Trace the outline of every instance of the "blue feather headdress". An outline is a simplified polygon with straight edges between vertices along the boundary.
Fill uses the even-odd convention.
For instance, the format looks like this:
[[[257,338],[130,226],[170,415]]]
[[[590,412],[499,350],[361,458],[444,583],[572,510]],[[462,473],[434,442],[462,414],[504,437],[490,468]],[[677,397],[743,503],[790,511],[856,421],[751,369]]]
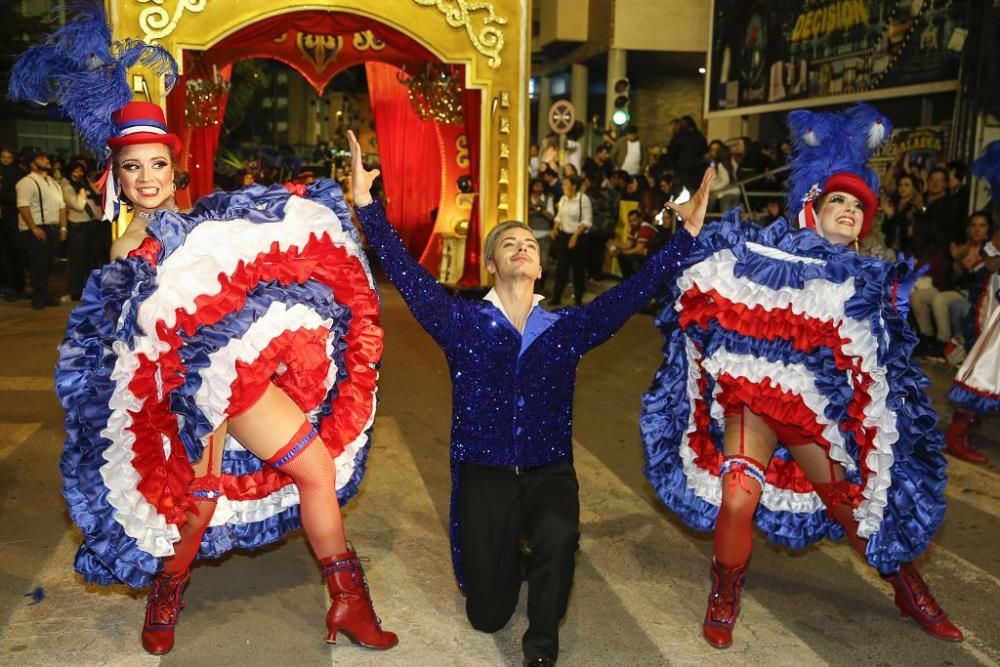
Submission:
[[[986,145],[980,155],[971,165],[971,171],[973,175],[983,180],[989,185],[991,192],[991,196],[996,199],[1000,197],[1000,140],[996,140]]]
[[[867,164],[874,150],[887,141],[893,129],[890,121],[869,104],[859,103],[842,112],[814,112],[799,110],[789,112],[787,121],[792,137],[793,149],[790,161],[790,188],[786,205],[790,216],[798,216],[812,207],[807,205],[826,190],[825,186],[832,175],[843,175],[842,180],[860,179],[872,194],[879,190],[879,177]],[[866,228],[870,226],[869,215],[875,215],[873,211],[866,211]]]
[[[163,76],[168,90],[175,84],[178,74],[176,62],[163,48],[133,40],[113,42],[102,2],[87,1],[68,2],[64,9],[70,18],[41,45],[33,46],[23,53],[12,69],[8,93],[9,99],[28,101],[42,105],[57,104],[72,121],[84,143],[98,155],[106,158],[106,141],[116,132],[112,114],[133,99],[128,77],[128,69],[137,65],[144,66],[156,76]]]

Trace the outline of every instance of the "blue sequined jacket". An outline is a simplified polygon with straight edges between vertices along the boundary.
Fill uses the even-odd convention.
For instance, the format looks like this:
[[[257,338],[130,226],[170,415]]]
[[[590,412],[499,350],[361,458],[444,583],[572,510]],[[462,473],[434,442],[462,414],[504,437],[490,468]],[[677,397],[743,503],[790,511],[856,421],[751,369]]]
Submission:
[[[415,317],[442,348],[448,362],[453,386],[452,461],[494,466],[541,466],[572,459],[572,407],[576,368],[583,354],[611,337],[629,317],[647,304],[676,274],[695,241],[686,230],[680,229],[666,248],[651,257],[633,277],[584,306],[557,311],[558,317],[521,353],[521,336],[497,307],[486,301],[474,301],[452,296],[409,255],[378,202],[355,208],[385,273],[401,293]]]

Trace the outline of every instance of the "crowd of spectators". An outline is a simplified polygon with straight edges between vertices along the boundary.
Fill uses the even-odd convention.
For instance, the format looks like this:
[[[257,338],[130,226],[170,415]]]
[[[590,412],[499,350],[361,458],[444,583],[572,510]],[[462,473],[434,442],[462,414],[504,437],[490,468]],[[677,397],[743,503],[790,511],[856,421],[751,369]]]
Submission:
[[[926,271],[911,294],[911,312],[921,339],[917,355],[960,361],[962,350],[971,345],[975,330],[969,321],[976,316],[974,307],[978,295],[986,295],[1000,263],[993,255],[995,249],[1000,248],[1000,211],[993,205],[968,215],[970,188],[967,164],[959,160],[933,166],[911,165],[903,155],[885,165],[881,180],[882,188],[879,217],[885,258],[911,257]]]
[[[718,216],[738,205],[756,224],[767,225],[786,216],[784,196],[791,142],[764,144],[745,137],[707,140],[691,117],[670,122],[666,142],[647,142],[635,125],[626,126],[623,131],[595,134],[589,156],[584,152],[582,125],[567,134],[561,150],[557,136],[551,135],[530,150],[529,222],[543,250],[543,276],[538,289],[558,305],[572,273],[574,300],[581,300],[586,279],[626,278],[640,268],[646,257],[667,241],[673,229],[672,215],[664,214],[663,203],[696,188],[706,167],[715,170],[709,216]],[[901,256],[912,257],[926,271],[913,292],[911,314],[921,338],[918,355],[939,358],[970,346],[975,327],[970,325],[976,298],[991,291],[985,286],[995,278],[1000,261],[991,257],[986,244],[1000,249],[1000,205],[968,215],[970,187],[967,165],[959,160],[939,165],[913,165],[904,155],[880,163],[882,191],[873,234],[859,249],[891,261]]]
[[[538,289],[557,305],[571,283],[574,302],[581,303],[587,282],[626,278],[638,270],[649,255],[668,241],[675,223],[663,203],[695,189],[706,167],[716,170],[709,215],[718,216],[738,205],[758,224],[766,225],[785,216],[783,193],[791,144],[785,141],[769,146],[747,138],[707,140],[690,116],[670,122],[666,142],[647,142],[635,125],[594,135],[590,152],[585,151],[582,125],[569,134],[561,147],[554,134],[530,148],[528,221],[542,249],[543,273]],[[890,261],[900,256],[913,257],[925,270],[911,296],[911,314],[921,338],[918,354],[938,358],[970,346],[978,296],[988,294],[1000,264],[988,247],[1000,249],[1000,204],[967,216],[970,189],[968,167],[959,160],[940,165],[913,165],[902,155],[881,165],[882,194],[874,232],[861,249]],[[106,260],[111,239],[110,224],[101,221],[101,199],[95,186],[95,165],[89,158],[52,156],[31,145],[18,150],[0,149],[0,299],[30,299],[34,308],[44,308],[60,301],[48,290],[48,277],[54,263],[66,262],[68,289],[62,300],[79,300],[88,273]],[[315,167],[301,166],[291,179],[287,168],[273,174],[252,164],[234,174],[232,188],[279,179],[308,183],[318,176],[333,176],[350,194],[348,166],[327,153]]]
[[[35,310],[55,305],[60,301],[50,289],[49,280],[54,264],[66,260],[68,292],[61,300],[79,300],[88,274],[108,260],[111,241],[110,224],[101,221],[101,199],[94,184],[96,166],[85,156],[50,156],[38,147],[26,146],[16,152],[9,148],[0,148],[0,298],[9,301],[29,298]]]
[[[707,141],[694,119],[686,116],[670,123],[666,142],[647,142],[635,124],[593,135],[591,154],[585,155],[582,124],[578,124],[560,143],[556,135],[547,136],[540,145],[532,145],[529,154],[529,222],[543,246],[543,278],[538,287],[555,304],[561,304],[564,290],[572,273],[575,301],[579,302],[587,278],[598,281],[626,277],[637,270],[649,254],[668,240],[673,230],[674,219],[663,211],[665,202],[695,191],[706,168],[716,169],[717,177],[712,187],[711,215],[717,216],[736,205],[749,203],[755,216],[772,220],[782,214],[783,167],[791,144],[764,146],[745,137],[728,144],[719,140]],[[756,178],[749,197],[743,197],[738,181]],[[549,276],[554,276],[552,288],[547,292]]]

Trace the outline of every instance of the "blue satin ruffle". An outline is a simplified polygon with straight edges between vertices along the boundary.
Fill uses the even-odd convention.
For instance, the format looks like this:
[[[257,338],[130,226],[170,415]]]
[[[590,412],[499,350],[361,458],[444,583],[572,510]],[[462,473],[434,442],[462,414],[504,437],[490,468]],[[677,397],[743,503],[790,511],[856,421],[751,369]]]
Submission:
[[[809,230],[792,230],[784,220],[763,229],[741,223],[736,209],[717,222],[706,226],[698,238],[698,247],[683,264],[689,267],[724,249],[736,256],[735,278],[772,289],[803,289],[809,279],[822,279],[835,283],[853,281],[855,295],[844,305],[848,315],[866,323],[877,344],[877,364],[885,369],[889,392],[888,407],[896,413],[900,439],[893,447],[892,483],[880,530],[868,540],[867,561],[883,572],[893,572],[926,549],[944,517],[945,459],[941,456],[942,438],[934,426],[937,419],[924,390],[929,383],[921,369],[910,361],[916,338],[906,325],[908,294],[918,274],[909,260],[890,265],[831,244]],[[659,314],[655,323],[665,337],[664,360],[644,398],[640,424],[647,461],[644,472],[659,496],[688,526],[701,531],[713,530],[719,509],[699,497],[688,485],[678,447],[685,437],[691,410],[687,395],[688,364],[685,349],[687,336],[709,354],[720,346],[776,361],[802,363],[814,374],[819,391],[830,400],[825,416],[838,423],[845,419],[852,391],[843,373],[836,369],[830,349],[816,349],[806,353],[795,350],[787,341],[766,341],[744,337],[722,328],[715,319],[705,328],[690,326],[687,332],[680,330],[675,304],[682,294],[676,282],[661,301],[668,304]],[[798,549],[824,538],[842,538],[844,530],[822,510],[808,515],[771,511],[760,505],[753,520],[772,542]],[[746,246],[751,242],[823,262],[809,263],[765,256]],[[852,433],[842,431],[848,454],[858,461],[858,448]],[[722,452],[722,430],[713,422],[710,435],[718,450]],[[788,457],[788,451],[780,447],[775,456]],[[712,382],[703,396],[711,402]],[[859,481],[856,470],[848,476]]]
[[[155,269],[140,256],[116,261],[93,273],[85,287],[80,305],[71,312],[55,373],[56,390],[65,412],[66,441],[60,463],[65,497],[72,520],[82,530],[84,540],[75,560],[76,568],[88,582],[104,584],[125,583],[134,587],[146,586],[161,567],[160,560],[141,550],[116,521],[100,469],[107,463],[102,454],[112,443],[101,435],[111,413],[109,406],[116,386],[110,375],[118,358],[114,345],[133,346],[134,337],[143,334],[135,321],[140,306],[157,288]],[[207,355],[232,337],[240,335],[274,302],[305,304],[324,318],[332,319],[338,384],[349,377],[344,358],[347,345],[344,339],[352,316],[329,287],[312,280],[288,287],[272,282],[251,287],[244,307],[211,327],[201,327],[193,336],[182,336],[181,358],[190,370],[183,385],[171,395],[171,410],[182,417],[181,439],[192,461],[201,457],[200,439],[212,428],[192,399],[201,382],[198,372],[207,365]],[[157,264],[182,245],[192,229],[207,220],[245,219],[262,225],[282,221],[290,192],[281,186],[255,186],[235,193],[216,193],[200,201],[190,215],[160,213],[146,231],[161,243]],[[271,543],[300,526],[298,508],[292,507],[257,523],[213,527],[207,531],[201,546],[200,557],[216,557],[233,548],[253,549]],[[359,239],[338,185],[322,179],[307,188],[307,197],[332,209],[352,239]],[[356,494],[366,469],[370,438],[356,455],[353,476],[341,486],[337,497],[343,505]],[[230,474],[249,474],[261,469],[262,463],[247,452],[225,452],[223,470]],[[316,420],[331,415],[337,386],[323,399]],[[370,280],[370,269],[362,256],[361,265]]]

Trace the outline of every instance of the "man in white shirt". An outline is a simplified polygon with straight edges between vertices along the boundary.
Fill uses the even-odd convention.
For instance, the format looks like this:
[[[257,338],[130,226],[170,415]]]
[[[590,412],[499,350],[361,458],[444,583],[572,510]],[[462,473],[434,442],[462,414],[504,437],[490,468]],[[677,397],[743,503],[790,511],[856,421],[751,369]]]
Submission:
[[[556,248],[557,262],[554,287],[551,301],[552,305],[561,305],[561,298],[572,268],[573,278],[574,301],[577,306],[581,305],[586,284],[586,271],[589,254],[588,238],[585,234],[591,229],[593,222],[593,211],[591,199],[580,190],[582,182],[578,176],[567,176],[562,181],[564,193],[558,204],[551,236]]]
[[[49,274],[51,265],[57,254],[59,241],[65,239],[67,231],[67,212],[61,186],[48,175],[51,168],[49,157],[37,147],[29,146],[21,149],[21,161],[31,171],[16,184],[16,198],[19,215],[18,228],[24,255],[27,259],[32,292],[32,306],[36,309],[57,305],[58,301],[49,293]]]
[[[646,164],[646,156],[642,148],[637,126],[630,125],[625,128],[625,135],[616,140],[612,153],[612,158],[617,168],[622,169],[634,177],[641,174]]]

